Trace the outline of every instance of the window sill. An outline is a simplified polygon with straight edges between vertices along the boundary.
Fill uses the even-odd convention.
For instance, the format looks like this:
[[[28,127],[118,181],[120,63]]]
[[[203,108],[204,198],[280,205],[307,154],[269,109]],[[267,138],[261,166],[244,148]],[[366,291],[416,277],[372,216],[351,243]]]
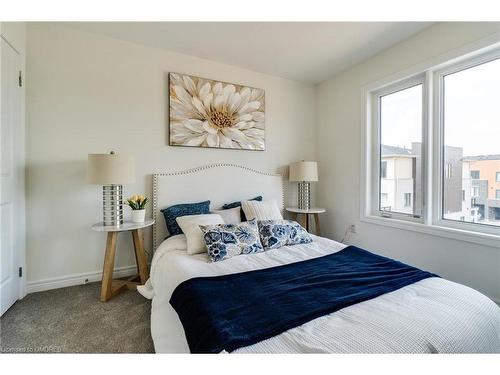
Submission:
[[[500,235],[496,235],[476,232],[465,230],[452,228],[436,225],[430,225],[397,219],[381,217],[373,215],[364,216],[360,219],[363,222],[380,225],[432,235],[477,244],[498,248],[500,248]]]

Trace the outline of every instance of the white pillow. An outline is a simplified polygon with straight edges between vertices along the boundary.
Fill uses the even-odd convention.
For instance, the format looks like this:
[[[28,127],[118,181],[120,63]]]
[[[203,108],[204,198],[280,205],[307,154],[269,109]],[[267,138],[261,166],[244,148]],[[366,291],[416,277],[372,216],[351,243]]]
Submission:
[[[220,215],[224,221],[225,224],[237,224],[241,223],[241,207],[233,207],[235,208],[220,210],[215,210],[211,213]]]
[[[257,219],[258,220],[282,220],[283,218],[280,211],[278,205],[274,199],[269,201],[242,201],[241,204],[247,220]]]
[[[203,238],[203,233],[199,226],[202,225],[209,225],[224,224],[224,221],[220,215],[216,214],[203,214],[199,215],[188,215],[175,218],[179,226],[185,235],[187,243],[187,253],[191,255],[206,252],[206,247]]]
[[[181,234],[177,235],[171,236],[167,238],[161,243],[159,248],[155,251],[155,255],[160,248],[161,246],[162,251],[167,252],[177,250],[182,250],[186,251],[187,249],[187,242],[186,237],[184,234]]]

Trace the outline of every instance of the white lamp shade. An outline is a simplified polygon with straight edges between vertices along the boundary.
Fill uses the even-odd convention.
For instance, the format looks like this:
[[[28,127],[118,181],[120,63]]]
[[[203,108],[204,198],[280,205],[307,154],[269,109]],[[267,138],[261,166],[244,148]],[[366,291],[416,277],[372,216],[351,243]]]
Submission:
[[[289,169],[289,181],[307,181],[311,182],[318,181],[318,173],[317,162],[313,161],[302,161],[290,164]]]
[[[101,185],[109,185],[113,184],[118,185],[131,183],[135,183],[135,164],[132,156],[123,154],[116,154],[89,154],[88,156],[87,179],[90,184]]]

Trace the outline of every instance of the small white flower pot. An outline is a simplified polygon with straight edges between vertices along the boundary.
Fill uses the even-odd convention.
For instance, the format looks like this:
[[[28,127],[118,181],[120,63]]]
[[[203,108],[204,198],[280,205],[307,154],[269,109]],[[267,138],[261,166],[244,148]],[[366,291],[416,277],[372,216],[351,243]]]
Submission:
[[[145,221],[145,209],[140,209],[142,210],[132,210],[132,222],[137,223],[141,223]]]

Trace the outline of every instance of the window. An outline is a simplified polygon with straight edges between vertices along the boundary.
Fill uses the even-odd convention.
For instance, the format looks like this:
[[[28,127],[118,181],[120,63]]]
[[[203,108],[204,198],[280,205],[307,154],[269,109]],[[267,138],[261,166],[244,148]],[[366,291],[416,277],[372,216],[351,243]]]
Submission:
[[[480,177],[480,171],[476,170],[472,170],[470,173],[472,179],[479,179]]]
[[[445,173],[445,178],[447,179],[451,179],[453,175],[452,173],[452,169],[453,167],[452,163],[448,163],[446,164]]]
[[[493,177],[490,171],[496,166],[497,160],[495,160],[500,152],[500,127],[493,125],[500,123],[500,93],[498,89],[500,82],[500,59],[494,59],[483,63],[456,67],[450,71],[443,72],[441,80],[442,93],[441,104],[443,144],[442,145],[442,165],[445,170],[445,177],[442,187],[443,212],[442,218],[446,220],[459,220],[459,216],[465,216],[465,222],[475,222],[469,210],[462,205],[461,192],[465,183],[460,175],[448,175],[448,171],[453,164],[462,167],[463,162],[471,167],[471,177],[478,180],[483,174],[483,180],[487,180],[489,175]],[[474,200],[485,205],[484,210],[489,211],[489,203],[487,195],[487,184],[481,190],[480,186],[472,186]],[[483,224],[500,226],[500,223],[492,221],[486,216],[477,222]],[[486,192],[481,197],[481,191]]]
[[[369,221],[431,233],[446,233],[474,239],[500,248],[500,221],[494,218],[500,214],[499,200],[500,164],[500,104],[500,42],[495,47],[491,46],[483,51],[456,58],[450,63],[441,61],[437,67],[428,66],[427,70],[421,71],[413,70],[414,74],[393,82],[386,81],[366,88],[366,110],[364,136],[365,153],[363,159],[365,176],[362,196],[363,204],[363,218]],[[453,229],[461,229],[460,234]],[[411,222],[425,224],[416,225]]]
[[[378,210],[386,212],[390,206],[391,215],[398,214],[414,217],[420,217],[422,209],[420,205],[412,205],[411,196],[421,197],[421,179],[422,113],[423,82],[417,80],[385,89],[377,94],[378,107],[377,116],[379,124],[379,133],[380,141],[378,145],[380,170],[378,183],[379,195]],[[410,203],[406,202],[406,194],[410,195]],[[390,176],[386,173],[390,165]],[[390,201],[387,197],[391,197]]]
[[[388,204],[388,194],[386,193],[381,193],[381,210],[384,211],[391,211],[391,207]]]
[[[410,193],[405,193],[404,196],[404,203],[405,207],[410,207],[411,205],[411,198],[412,194]]]
[[[381,170],[380,175],[381,173],[381,178],[387,178],[387,161],[381,161]]]

